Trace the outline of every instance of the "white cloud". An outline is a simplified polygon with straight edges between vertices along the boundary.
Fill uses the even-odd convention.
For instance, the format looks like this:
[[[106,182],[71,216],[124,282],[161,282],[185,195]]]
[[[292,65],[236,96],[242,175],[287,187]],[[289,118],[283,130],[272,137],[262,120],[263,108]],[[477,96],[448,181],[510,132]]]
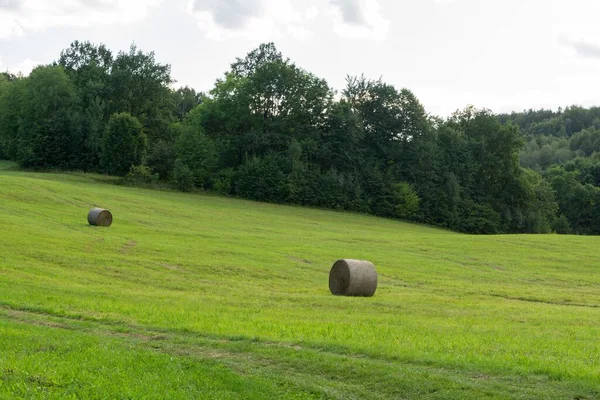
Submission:
[[[292,37],[298,40],[305,41],[305,40],[309,40],[313,35],[312,31],[310,29],[300,26],[289,25],[287,29],[288,34]]]
[[[390,24],[389,20],[384,17],[378,0],[329,0],[325,2],[321,0],[254,0],[247,2],[240,0],[190,0],[188,8],[188,12],[196,17],[199,26],[207,38],[213,40],[246,39],[254,41],[266,40],[273,41],[288,36],[298,40],[308,40],[314,36],[315,26],[325,26],[344,38],[383,39],[387,36]]]
[[[382,40],[386,38],[390,27],[390,21],[384,17],[378,0],[330,0],[329,15],[333,16],[334,24],[333,29],[340,36],[353,39],[371,39]]]
[[[17,75],[21,74],[25,76],[29,75],[33,69],[37,66],[41,64],[41,63],[32,60],[28,58],[15,65],[11,67],[4,64],[2,59],[0,56],[0,72],[8,72]]]
[[[28,76],[35,67],[41,64],[40,62],[34,61],[29,58],[26,58],[26,59],[22,61],[14,66],[8,69],[9,72],[14,74],[17,75],[20,73],[24,76]]]
[[[317,6],[305,4],[296,8],[294,5],[299,3],[292,0],[255,0],[251,9],[246,4],[236,0],[222,1],[193,0],[189,2],[188,12],[196,17],[199,27],[210,40],[222,40],[243,38],[255,41],[262,40],[276,40],[288,35],[299,40],[305,40],[310,38],[314,35],[307,25],[319,15]]]
[[[564,45],[573,49],[575,53],[582,57],[592,59],[600,59],[600,45],[594,43],[590,43],[584,40],[578,41],[573,40],[563,35],[559,35],[559,42]]]
[[[600,15],[600,2],[585,0],[571,0],[567,2],[560,0],[552,0],[551,4],[552,18],[552,28],[554,32],[559,39],[566,37],[575,42],[579,42],[600,43],[600,30],[598,29],[597,16]]]
[[[309,7],[308,7],[305,12],[305,18],[308,20],[314,20],[319,14],[319,8],[314,5]]]
[[[102,25],[126,23],[134,22],[145,18],[150,7],[158,5],[162,0],[66,0],[62,1],[54,0],[11,0],[6,7],[0,7],[0,38],[4,38],[21,35],[54,27],[64,26],[85,27],[92,25]]]

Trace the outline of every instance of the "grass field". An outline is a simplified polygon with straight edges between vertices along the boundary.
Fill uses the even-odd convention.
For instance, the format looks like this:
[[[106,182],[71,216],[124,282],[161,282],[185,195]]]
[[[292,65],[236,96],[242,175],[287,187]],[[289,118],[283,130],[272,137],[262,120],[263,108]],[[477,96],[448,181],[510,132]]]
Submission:
[[[264,398],[415,399],[600,399],[600,238],[550,235],[471,236],[366,216],[242,201],[217,197],[121,187],[103,183],[95,176],[23,173],[9,168],[9,163],[0,164],[0,398],[205,399]],[[346,298],[329,295],[328,270],[337,258],[369,259],[378,267],[379,287],[373,298]],[[93,205],[111,209],[115,219],[111,228],[88,227],[86,213]]]

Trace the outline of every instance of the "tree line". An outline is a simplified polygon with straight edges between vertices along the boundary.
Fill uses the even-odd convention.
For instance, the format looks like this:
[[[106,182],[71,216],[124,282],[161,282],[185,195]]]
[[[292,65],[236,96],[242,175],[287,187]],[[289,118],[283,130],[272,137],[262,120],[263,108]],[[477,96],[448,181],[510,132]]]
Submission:
[[[167,181],[183,191],[202,189],[249,199],[353,211],[435,225],[470,233],[530,233],[557,232],[600,233],[600,199],[594,186],[568,168],[543,170],[531,164],[519,164],[532,137],[527,130],[555,123],[546,120],[565,117],[550,113],[547,117],[521,118],[519,114],[497,116],[489,111],[469,107],[445,119],[429,115],[412,91],[360,76],[347,78],[346,87],[337,94],[327,82],[284,58],[272,43],[264,44],[233,63],[208,94],[186,87],[174,90],[169,66],[157,62],[153,52],[145,53],[134,46],[115,55],[103,45],[77,41],[61,52],[57,62],[35,68],[27,78],[4,73],[0,77],[0,157],[12,159],[25,168],[92,171],[121,176],[137,182]],[[574,138],[586,128],[579,129],[578,111],[565,110],[571,120],[564,137]],[[587,216],[575,213],[574,198],[586,204]],[[583,186],[587,197],[580,197]]]
[[[600,107],[583,108],[577,105],[557,110],[530,110],[519,113],[506,114],[498,116],[502,123],[517,125],[524,136],[525,144],[519,155],[522,166],[538,171],[552,187],[559,209],[555,229],[562,233],[600,234]]]

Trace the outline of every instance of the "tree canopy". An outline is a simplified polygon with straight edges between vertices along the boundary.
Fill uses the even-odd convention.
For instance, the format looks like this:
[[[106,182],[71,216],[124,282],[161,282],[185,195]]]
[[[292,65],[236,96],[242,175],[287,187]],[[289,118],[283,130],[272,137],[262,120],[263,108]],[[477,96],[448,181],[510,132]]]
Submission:
[[[170,65],[160,63],[153,52],[146,53],[135,46],[115,54],[103,45],[74,41],[52,65],[38,67],[28,77],[0,74],[0,157],[10,158],[27,168],[95,171],[123,176],[142,175],[171,182],[182,190],[203,189],[256,200],[347,210],[415,221],[470,233],[541,232],[600,234],[600,108],[569,107],[556,111],[544,110],[498,115],[484,109],[468,107],[445,119],[429,115],[412,91],[362,76],[348,76],[342,92],[336,93],[327,82],[285,58],[272,43],[263,44],[243,57],[236,59],[208,93],[201,93],[188,86],[175,88]]]

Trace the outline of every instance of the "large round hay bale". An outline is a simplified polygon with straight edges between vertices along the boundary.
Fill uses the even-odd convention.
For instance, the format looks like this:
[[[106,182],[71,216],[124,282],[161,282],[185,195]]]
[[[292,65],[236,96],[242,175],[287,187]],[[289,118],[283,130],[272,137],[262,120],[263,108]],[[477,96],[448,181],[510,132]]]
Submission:
[[[99,208],[93,208],[88,214],[87,220],[90,225],[107,227],[111,225],[113,218],[111,212],[105,209]]]
[[[371,262],[362,260],[340,259],[334,263],[330,271],[329,280],[329,286],[331,293],[335,295],[352,296],[357,296],[370,297],[374,295],[377,287],[377,273],[374,266]]]

